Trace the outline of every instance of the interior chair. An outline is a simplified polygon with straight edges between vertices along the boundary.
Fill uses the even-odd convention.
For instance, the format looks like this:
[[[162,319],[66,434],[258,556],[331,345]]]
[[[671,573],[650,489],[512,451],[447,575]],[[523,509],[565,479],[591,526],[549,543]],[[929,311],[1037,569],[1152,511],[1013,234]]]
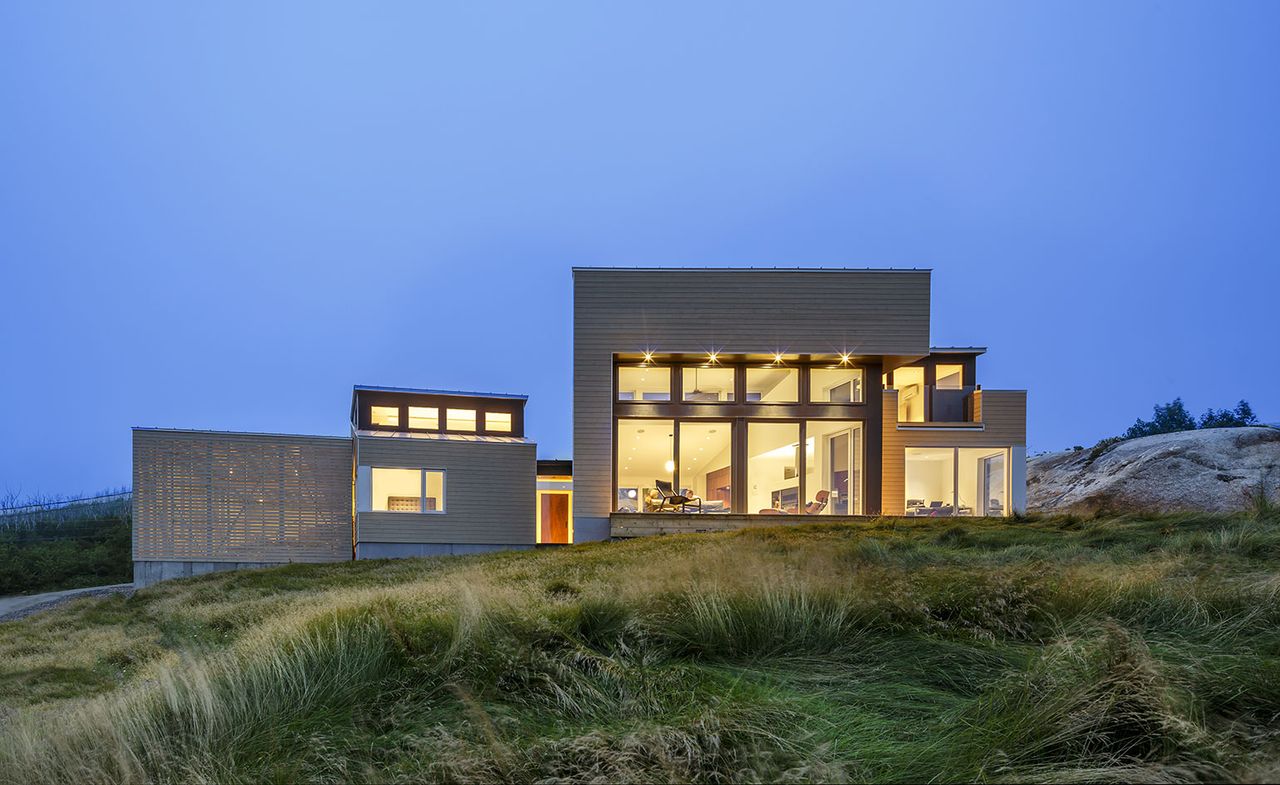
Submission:
[[[687,507],[693,506],[701,513],[702,505],[702,499],[685,491],[681,493],[675,492],[670,481],[656,480],[655,485],[661,497],[658,511],[662,511],[669,506],[673,509],[678,508],[680,512],[685,512]]]
[[[814,515],[819,514],[824,511],[828,504],[830,493],[826,490],[821,490],[817,492],[813,501],[807,504],[804,510],[804,514],[809,515]]]

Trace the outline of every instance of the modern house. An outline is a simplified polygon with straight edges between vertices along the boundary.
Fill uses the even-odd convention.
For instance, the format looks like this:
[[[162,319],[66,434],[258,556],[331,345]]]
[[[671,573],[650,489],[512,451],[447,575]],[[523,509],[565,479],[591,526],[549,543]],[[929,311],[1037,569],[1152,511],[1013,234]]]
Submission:
[[[470,553],[670,532],[705,531],[849,516],[1001,516],[1025,507],[1026,391],[984,390],[977,380],[979,348],[930,346],[930,274],[928,270],[576,268],[574,274],[573,460],[540,460],[525,433],[524,396],[360,386],[353,390],[349,437],[325,437],[134,429],[135,581],[140,584],[212,570],[290,562]]]

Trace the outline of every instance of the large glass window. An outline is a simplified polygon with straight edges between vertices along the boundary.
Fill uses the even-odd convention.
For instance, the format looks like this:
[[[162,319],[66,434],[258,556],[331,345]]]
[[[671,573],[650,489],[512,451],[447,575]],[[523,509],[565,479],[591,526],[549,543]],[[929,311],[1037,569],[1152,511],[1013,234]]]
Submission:
[[[912,516],[948,517],[956,514],[955,499],[955,448],[906,448],[905,465],[906,514]]]
[[[894,388],[898,393],[898,422],[924,422],[926,417],[926,393],[924,383],[924,369],[919,367],[901,367],[893,371]]]
[[[457,409],[447,408],[446,429],[450,431],[461,431],[474,432],[477,428],[477,414],[475,409]]]
[[[773,423],[749,422],[747,426],[747,482],[748,486],[747,511],[751,513],[774,511],[797,513],[800,508],[798,467],[799,459],[799,423]]]
[[[730,402],[734,400],[735,373],[733,368],[719,367],[686,367],[682,371],[683,400],[687,402]]]
[[[667,367],[643,366],[637,367],[619,366],[618,371],[618,382],[617,399],[623,401],[671,401],[671,369]]]
[[[863,370],[859,368],[811,368],[810,373],[810,401],[814,403],[863,403]]]
[[[439,410],[435,407],[424,407],[408,406],[408,426],[412,429],[438,430],[439,426]]]
[[[1006,490],[1006,450],[986,448],[959,448],[958,455],[957,513],[961,515],[1003,516],[1008,513]]]
[[[861,422],[852,421],[830,421],[808,420],[806,424],[806,501],[803,510],[806,514],[858,515],[863,513],[862,484],[863,435]]]
[[[485,414],[485,430],[495,432],[510,432],[512,429],[512,415],[507,412],[487,412]]]
[[[372,425],[380,426],[399,427],[399,408],[392,406],[371,406],[370,411],[370,421]]]
[[[775,367],[746,369],[746,400],[750,402],[770,402],[793,403],[798,402],[798,369]]]
[[[1003,516],[1008,514],[1007,479],[1008,450],[1004,448],[906,448],[906,513],[913,516]]]
[[[679,450],[678,471],[679,482],[688,497],[695,497],[701,500],[701,512],[729,512],[732,508],[732,491],[731,426],[730,422],[681,422],[679,426]]]
[[[409,469],[372,467],[371,472],[371,502],[369,509],[373,511],[421,513],[426,512],[444,512],[444,471],[428,469]]]
[[[673,484],[675,471],[674,454],[674,422],[670,420],[656,420],[624,418],[618,420],[615,465],[617,473],[617,489],[616,510],[622,512],[650,512],[665,508],[664,499],[674,494]]]

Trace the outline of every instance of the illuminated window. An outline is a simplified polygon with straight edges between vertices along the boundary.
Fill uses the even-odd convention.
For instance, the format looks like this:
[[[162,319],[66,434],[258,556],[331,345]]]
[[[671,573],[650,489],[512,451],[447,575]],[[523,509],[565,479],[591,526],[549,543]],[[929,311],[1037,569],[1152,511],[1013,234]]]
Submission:
[[[700,510],[705,513],[728,512],[732,509],[732,471],[731,422],[688,422],[679,423],[680,446],[679,450],[678,475],[680,487],[688,490],[690,496],[701,500]]]
[[[704,366],[684,368],[682,372],[683,400],[687,402],[730,402],[734,400],[735,373],[733,368]]]
[[[504,432],[511,432],[512,428],[512,414],[504,412],[485,412],[485,428],[487,431]]]
[[[399,427],[399,408],[388,406],[371,406],[370,421],[372,425],[379,426]]]
[[[857,421],[840,421],[808,420],[806,426],[806,503],[802,512],[814,515],[862,515],[863,450],[862,439],[862,423]]]
[[[955,448],[906,448],[904,480],[906,515],[921,517],[951,517],[956,515],[955,484]]]
[[[926,393],[924,385],[924,369],[919,367],[900,367],[893,371],[894,387],[898,392],[898,422],[924,422],[926,418]]]
[[[936,366],[936,388],[941,389],[957,390],[963,388],[963,365],[946,365],[940,364]]]
[[[671,370],[667,367],[655,367],[651,366],[637,367],[619,366],[618,371],[618,380],[617,399],[621,401],[671,401]]]
[[[447,408],[446,430],[453,431],[463,431],[474,432],[477,428],[477,415],[476,410],[470,409],[457,409]]]
[[[438,408],[432,407],[420,407],[410,406],[408,409],[408,427],[412,429],[419,429],[436,430],[439,426]]]
[[[813,368],[810,372],[810,403],[863,403],[863,370],[859,368]]]
[[[778,402],[793,403],[798,402],[798,370],[792,368],[769,367],[765,368],[747,368],[746,373],[746,400],[750,402]]]
[[[800,512],[800,479],[798,475],[799,453],[799,423],[777,423],[749,422],[747,426],[747,512],[756,513],[767,510],[778,510],[789,513]]]
[[[423,470],[424,478],[424,512],[445,512],[444,486],[445,472],[437,470]]]
[[[1009,514],[1006,490],[1007,450],[1003,448],[958,448],[957,453],[957,514],[966,515],[1001,517]]]
[[[367,509],[377,512],[398,512],[417,513],[444,512],[444,471],[428,469],[409,469],[372,467],[371,472],[371,502]]]
[[[622,512],[654,512],[665,509],[663,489],[669,498],[674,492],[673,486],[675,467],[673,451],[674,439],[674,422],[670,420],[653,420],[624,418],[617,421],[617,438],[615,458],[617,486],[616,510]]]
[[[906,515],[920,517],[985,516],[1001,517],[1009,514],[1007,491],[1008,448],[907,448],[905,458]]]

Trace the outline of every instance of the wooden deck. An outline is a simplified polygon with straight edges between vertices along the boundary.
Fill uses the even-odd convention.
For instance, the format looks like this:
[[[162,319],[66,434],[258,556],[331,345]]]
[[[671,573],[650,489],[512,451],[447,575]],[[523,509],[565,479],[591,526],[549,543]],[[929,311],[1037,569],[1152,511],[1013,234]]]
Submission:
[[[765,528],[813,523],[828,523],[862,521],[870,520],[873,516],[793,515],[662,513],[613,513],[610,517],[610,534],[612,538],[628,538],[662,534],[681,534],[734,531],[751,528]]]

